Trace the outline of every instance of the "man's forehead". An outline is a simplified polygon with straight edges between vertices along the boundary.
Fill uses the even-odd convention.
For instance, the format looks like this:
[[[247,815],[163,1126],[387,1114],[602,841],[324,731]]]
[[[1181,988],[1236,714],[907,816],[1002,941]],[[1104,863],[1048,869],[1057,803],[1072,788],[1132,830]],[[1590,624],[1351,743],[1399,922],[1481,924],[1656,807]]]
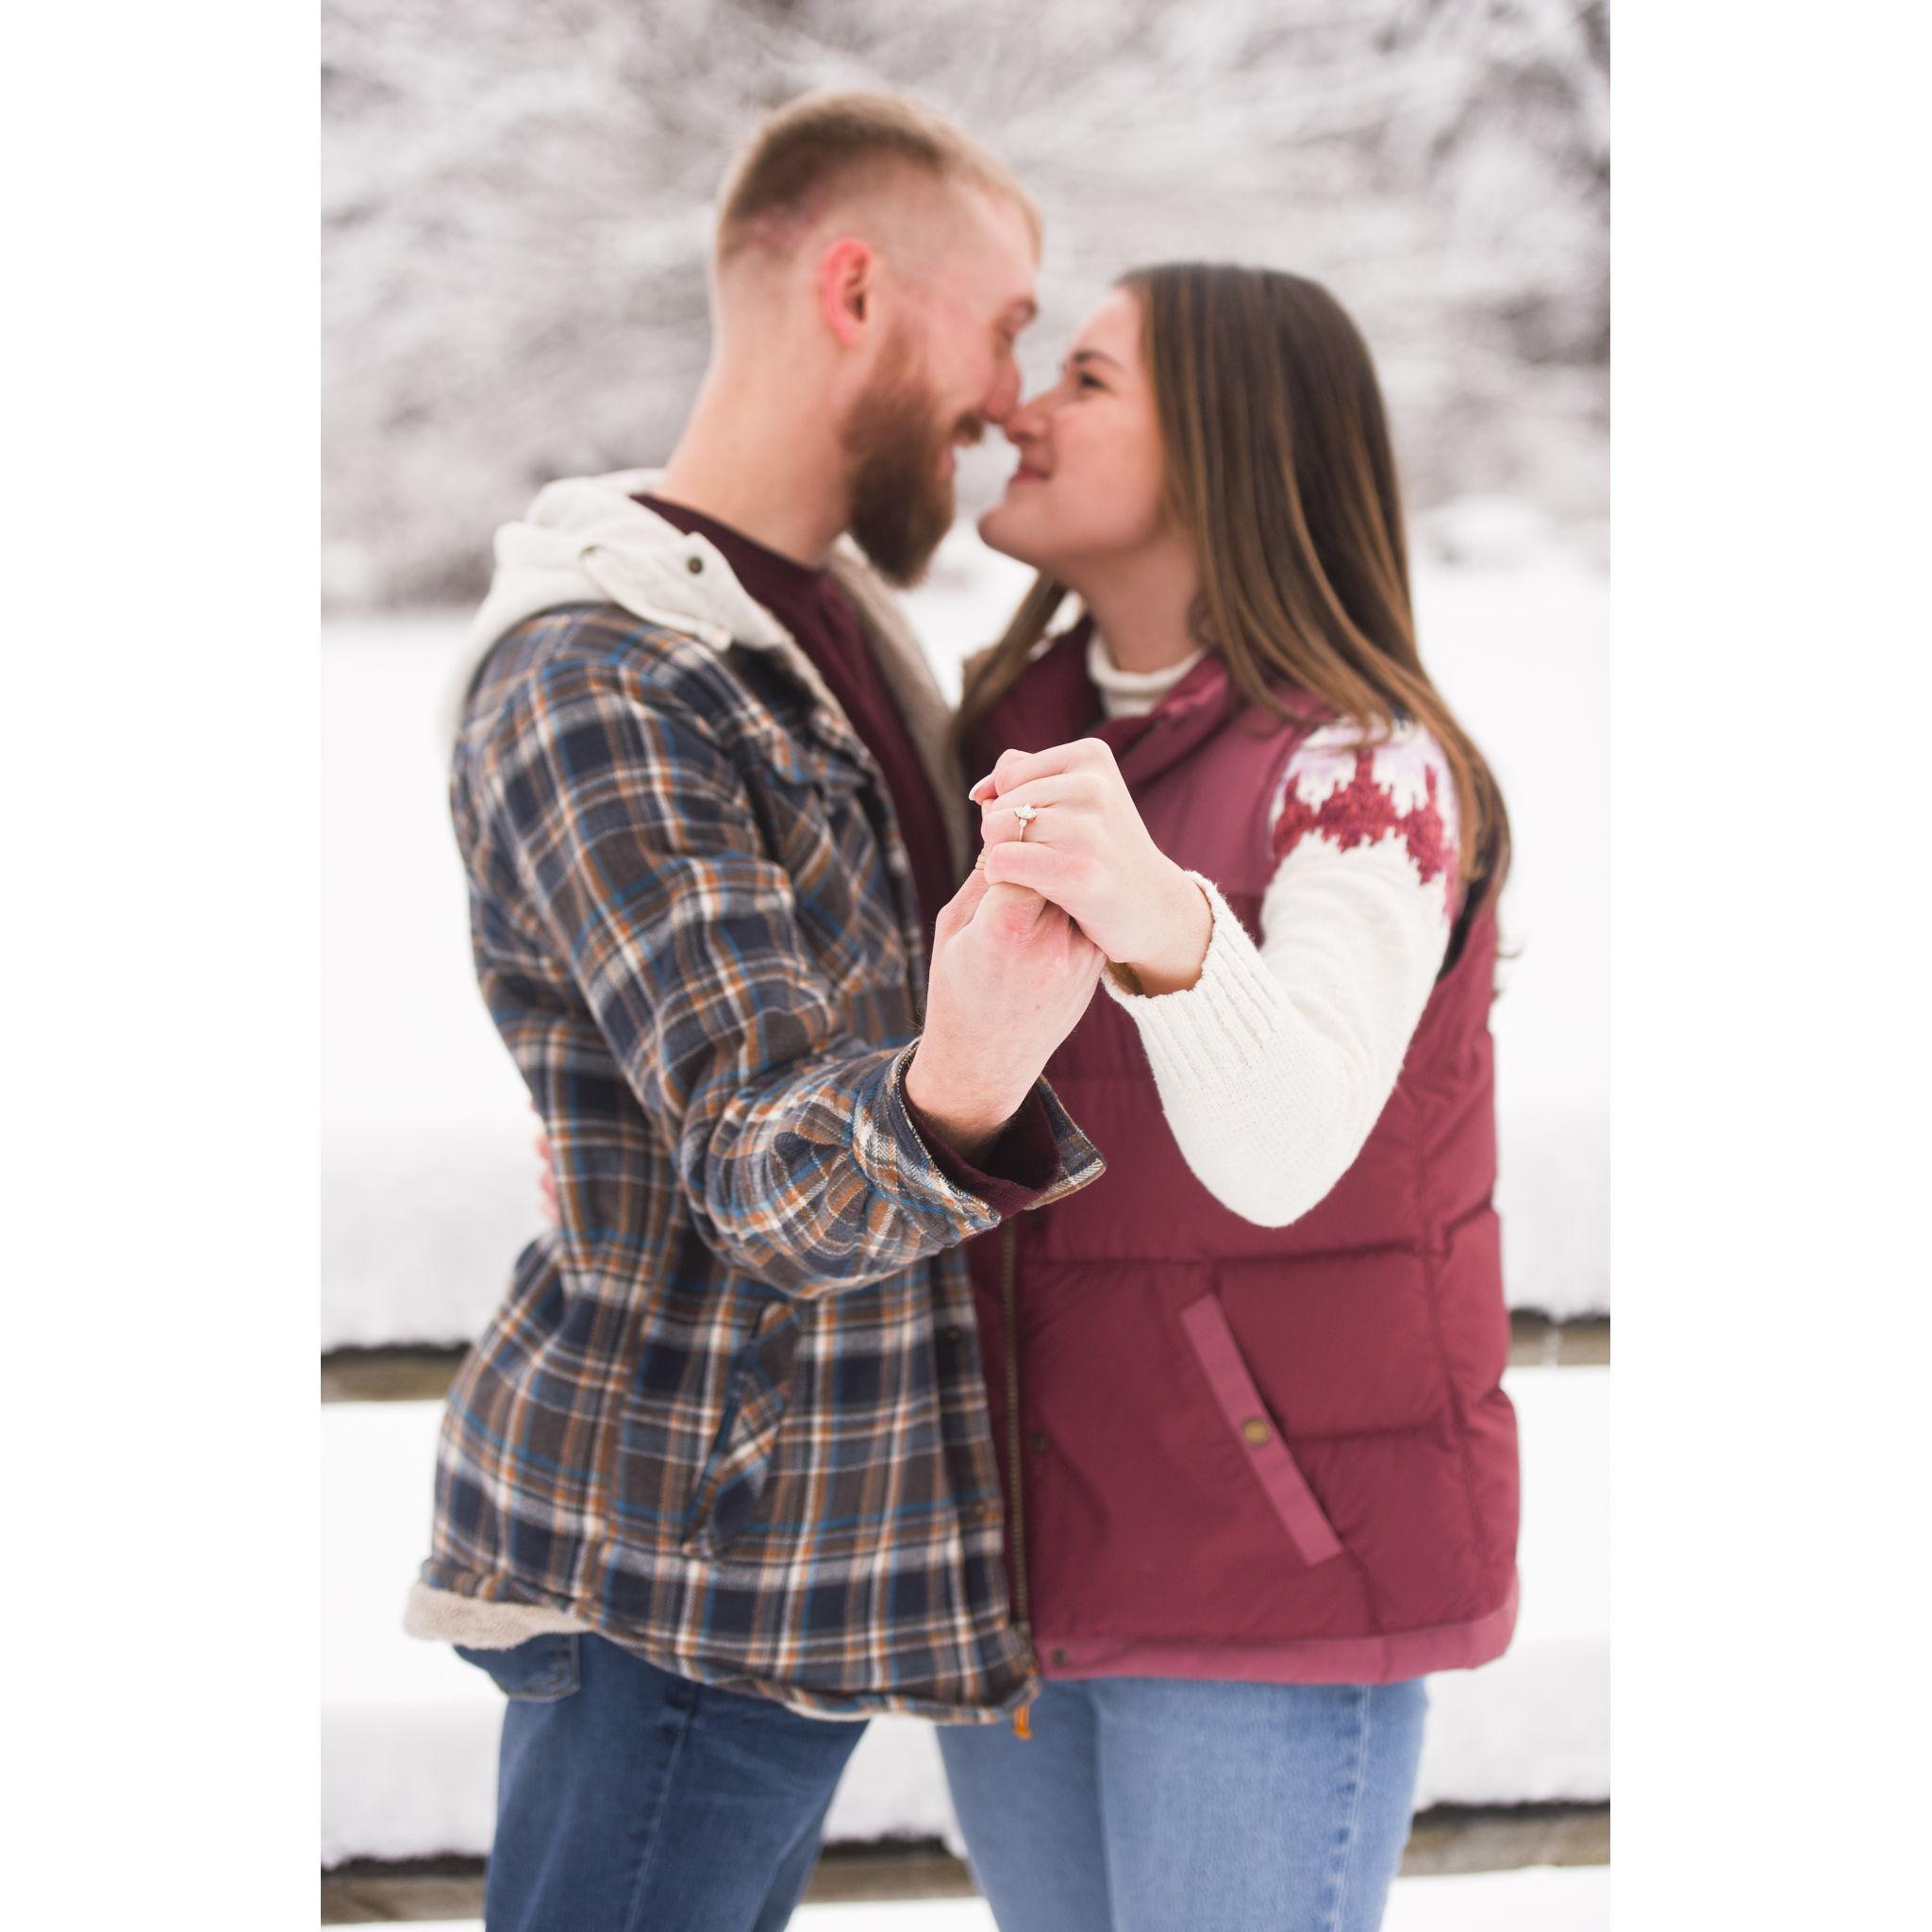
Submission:
[[[947,250],[953,269],[977,282],[997,310],[1024,309],[1024,320],[1031,320],[1037,309],[1035,280],[1040,257],[1032,226],[1024,211],[1009,199],[974,186],[961,186],[953,198],[952,247]]]

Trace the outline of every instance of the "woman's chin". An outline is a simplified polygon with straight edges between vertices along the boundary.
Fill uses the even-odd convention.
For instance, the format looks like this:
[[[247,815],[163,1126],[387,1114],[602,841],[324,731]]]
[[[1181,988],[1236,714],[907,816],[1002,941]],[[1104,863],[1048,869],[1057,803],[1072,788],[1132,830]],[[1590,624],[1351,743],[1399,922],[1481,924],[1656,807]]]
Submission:
[[[1024,519],[1015,515],[1010,505],[1003,501],[995,504],[983,512],[977,520],[976,528],[983,542],[990,548],[1025,563],[1037,564],[1038,560],[1026,540],[1023,525]]]

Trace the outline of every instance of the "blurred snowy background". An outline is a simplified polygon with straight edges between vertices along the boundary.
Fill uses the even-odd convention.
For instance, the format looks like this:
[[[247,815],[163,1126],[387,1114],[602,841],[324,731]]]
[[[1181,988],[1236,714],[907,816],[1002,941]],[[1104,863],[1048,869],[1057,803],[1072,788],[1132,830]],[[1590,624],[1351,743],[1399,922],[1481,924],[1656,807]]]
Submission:
[[[1565,1322],[1608,1313],[1607,17],[1603,6],[1547,0],[1220,0],[1218,4],[684,0],[325,0],[324,10],[324,1349],[458,1346],[481,1326],[539,1219],[527,1104],[470,976],[463,893],[446,808],[446,688],[470,603],[484,588],[491,532],[551,476],[655,462],[666,456],[704,364],[709,200],[727,157],[765,108],[821,84],[898,87],[961,119],[1017,168],[1047,217],[1041,318],[1021,345],[1029,377],[1043,377],[1094,298],[1127,265],[1179,257],[1230,258],[1312,273],[1357,315],[1381,367],[1409,496],[1423,656],[1500,774],[1520,848],[1503,921],[1515,958],[1495,1010],[1506,1257],[1511,1304]],[[435,1403],[333,1402],[325,1413],[325,1862],[487,1849],[497,1700],[478,1673],[398,1633],[401,1599],[427,1532]],[[1491,1671],[1441,1680],[1421,1802],[1489,1806],[1602,1801],[1608,1793],[1607,1386],[1601,1369],[1513,1367],[1525,1440],[1524,1615],[1516,1650]],[[977,544],[969,518],[997,492],[1012,459],[997,437],[960,462],[961,523],[908,608],[949,691],[963,655],[997,635],[1026,575]],[[880,1724],[859,1751],[831,1823],[834,1840],[951,1832],[936,1756],[922,1726]]]
[[[1177,258],[1230,258],[1307,273],[1329,285],[1367,332],[1390,396],[1412,505],[1424,521],[1469,497],[1511,497],[1534,517],[1600,544],[1607,489],[1608,107],[1606,8],[1571,0],[326,0],[323,13],[325,156],[325,594],[337,608],[466,600],[480,591],[490,530],[552,476],[648,462],[667,453],[705,361],[708,204],[724,163],[760,110],[812,86],[863,84],[905,89],[965,122],[1018,171],[1047,215],[1041,315],[1022,359],[1043,374],[1105,285],[1131,264]],[[963,508],[990,502],[1008,468],[996,439],[962,475]]]

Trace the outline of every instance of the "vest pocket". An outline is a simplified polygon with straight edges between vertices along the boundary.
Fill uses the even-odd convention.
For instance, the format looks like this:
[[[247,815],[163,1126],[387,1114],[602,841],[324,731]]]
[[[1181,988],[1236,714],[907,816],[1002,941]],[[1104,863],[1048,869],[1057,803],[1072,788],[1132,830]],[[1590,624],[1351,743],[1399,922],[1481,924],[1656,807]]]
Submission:
[[[1180,1310],[1180,1320],[1215,1396],[1249,1464],[1304,1563],[1312,1566],[1341,1554],[1341,1544],[1283,1440],[1275,1423],[1263,1405],[1218,1297],[1210,1292]]]

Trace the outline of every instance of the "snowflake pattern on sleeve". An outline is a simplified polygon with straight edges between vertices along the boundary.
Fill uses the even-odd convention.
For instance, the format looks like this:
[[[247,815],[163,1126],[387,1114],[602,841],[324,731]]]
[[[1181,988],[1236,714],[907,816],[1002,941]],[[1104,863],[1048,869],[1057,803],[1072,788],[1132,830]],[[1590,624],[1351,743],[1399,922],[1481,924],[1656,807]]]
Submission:
[[[1405,848],[1424,888],[1441,879],[1441,902],[1445,919],[1453,920],[1460,902],[1457,805],[1453,773],[1436,736],[1411,720],[1401,724],[1387,743],[1371,748],[1361,745],[1358,728],[1341,720],[1311,734],[1291,758],[1279,792],[1271,807],[1272,850],[1278,867],[1306,841],[1322,838],[1341,853],[1391,841]]]

